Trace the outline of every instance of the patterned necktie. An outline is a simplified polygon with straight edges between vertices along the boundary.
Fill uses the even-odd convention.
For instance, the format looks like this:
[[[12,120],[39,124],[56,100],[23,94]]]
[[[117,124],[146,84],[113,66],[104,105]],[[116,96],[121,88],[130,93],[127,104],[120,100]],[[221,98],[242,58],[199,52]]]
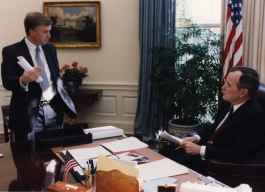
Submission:
[[[40,84],[41,87],[43,91],[47,89],[49,87],[49,83],[47,74],[45,70],[45,66],[41,57],[41,51],[40,46],[37,46],[36,49],[36,54],[35,58],[37,63],[37,66],[41,68],[42,72],[41,70],[41,76],[43,79],[43,80]]]
[[[218,125],[214,132],[208,140],[209,140],[208,143],[212,143],[214,139],[218,134],[222,132],[225,126],[224,125],[226,121],[227,123],[228,119],[230,119],[233,113],[233,107],[230,108],[230,109],[223,119]]]

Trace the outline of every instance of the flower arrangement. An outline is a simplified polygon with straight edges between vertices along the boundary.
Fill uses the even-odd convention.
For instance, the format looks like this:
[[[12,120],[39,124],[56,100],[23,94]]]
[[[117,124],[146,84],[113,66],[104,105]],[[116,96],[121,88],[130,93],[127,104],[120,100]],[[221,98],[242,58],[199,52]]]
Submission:
[[[84,66],[79,64],[78,62],[74,61],[71,65],[67,64],[62,65],[60,68],[60,73],[64,82],[67,81],[71,81],[80,82],[81,85],[81,83],[83,78],[87,76],[87,67]]]

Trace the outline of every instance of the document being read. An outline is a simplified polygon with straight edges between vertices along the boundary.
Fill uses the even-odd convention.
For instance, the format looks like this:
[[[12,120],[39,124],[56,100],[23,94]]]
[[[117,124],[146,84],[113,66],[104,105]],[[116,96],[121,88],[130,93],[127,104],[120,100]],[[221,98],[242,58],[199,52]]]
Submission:
[[[158,137],[161,139],[163,139],[174,143],[180,145],[184,142],[183,141],[181,138],[174,136],[170,134],[166,131],[161,131],[158,133]]]
[[[22,56],[19,56],[17,57],[18,61],[19,62],[17,62],[20,67],[24,69],[24,71],[28,71],[33,69],[33,68],[27,60]],[[37,80],[35,81],[39,83],[43,81],[42,77],[40,75]]]

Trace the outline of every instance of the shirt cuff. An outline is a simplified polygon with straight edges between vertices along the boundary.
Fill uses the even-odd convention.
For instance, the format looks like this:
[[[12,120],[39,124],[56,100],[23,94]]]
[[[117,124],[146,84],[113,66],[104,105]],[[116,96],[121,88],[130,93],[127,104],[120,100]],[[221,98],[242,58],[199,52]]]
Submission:
[[[200,148],[200,155],[203,160],[205,160],[206,146],[202,145]]]
[[[22,88],[27,92],[29,91],[28,84],[24,84],[21,79],[20,77],[19,79],[19,83]]]
[[[192,136],[195,137],[195,138],[198,143],[201,139],[201,138],[198,134],[196,134]]]

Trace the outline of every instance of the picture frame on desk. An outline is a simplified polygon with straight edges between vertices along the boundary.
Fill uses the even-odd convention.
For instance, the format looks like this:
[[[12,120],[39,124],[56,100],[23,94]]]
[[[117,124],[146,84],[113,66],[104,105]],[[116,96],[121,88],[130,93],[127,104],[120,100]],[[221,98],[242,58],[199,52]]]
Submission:
[[[68,2],[43,2],[43,9],[44,15],[50,17],[52,21],[51,36],[51,42],[58,48],[101,48],[101,16],[100,1],[76,1]]]

